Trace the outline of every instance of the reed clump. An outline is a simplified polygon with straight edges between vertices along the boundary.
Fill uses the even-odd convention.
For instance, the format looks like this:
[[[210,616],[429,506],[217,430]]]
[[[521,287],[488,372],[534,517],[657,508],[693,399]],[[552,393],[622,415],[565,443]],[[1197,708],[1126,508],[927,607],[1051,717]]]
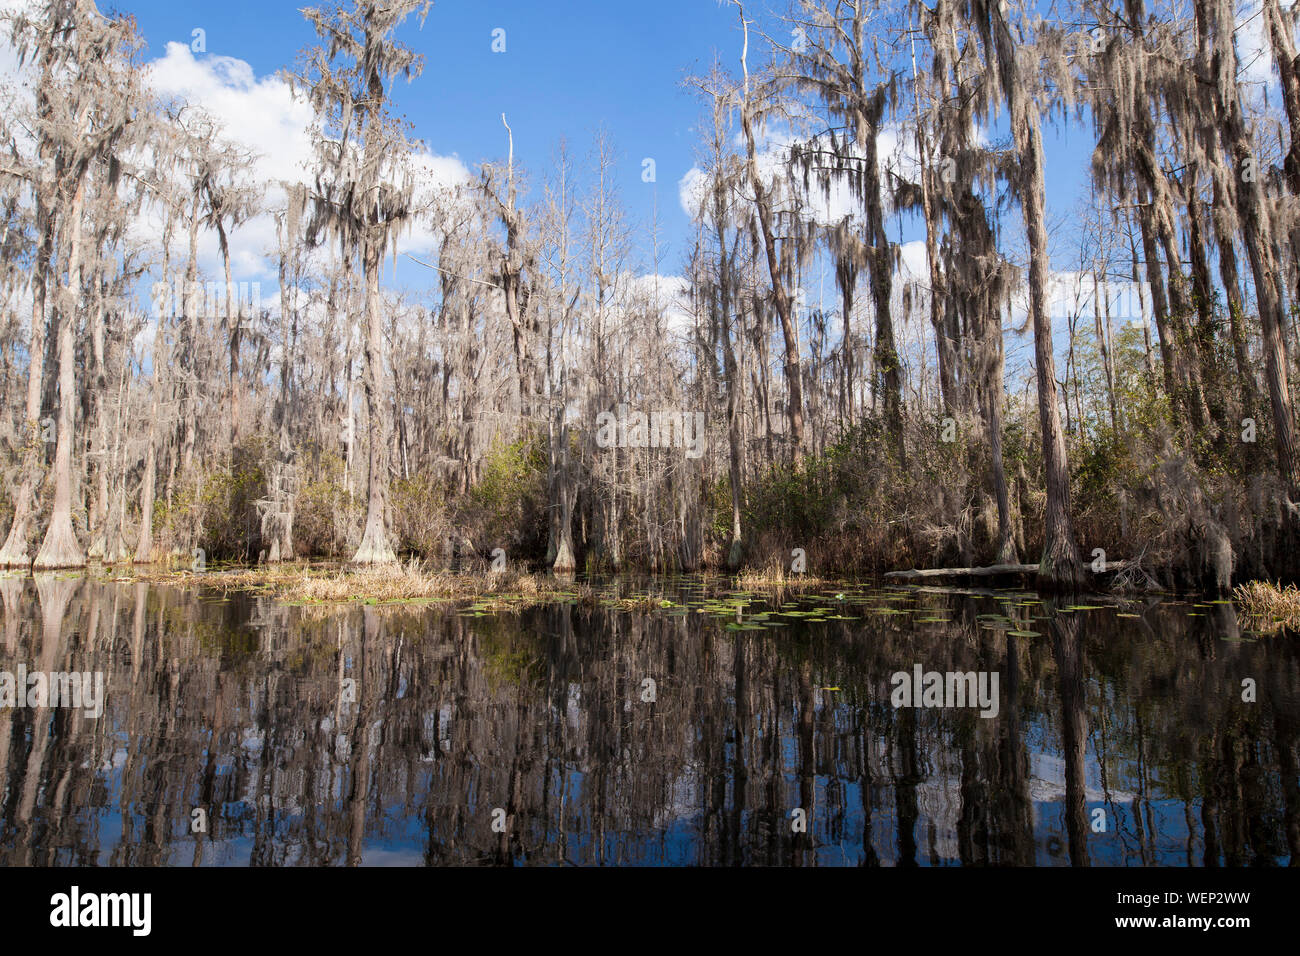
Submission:
[[[741,590],[777,596],[789,593],[798,594],[813,590],[819,590],[830,586],[835,582],[815,576],[801,573],[787,573],[784,568],[778,565],[771,565],[761,569],[742,572],[735,577],[736,586]]]
[[[1270,632],[1282,629],[1300,631],[1300,588],[1293,584],[1282,585],[1264,581],[1252,581],[1237,587],[1234,591],[1234,596],[1249,625],[1255,630]]]
[[[330,604],[360,601],[368,603],[399,602],[425,599],[436,601],[477,601],[488,595],[518,603],[544,602],[566,591],[559,581],[517,570],[489,571],[462,571],[428,570],[416,559],[403,564],[357,568],[337,567],[324,569],[299,566],[268,566],[206,575],[203,583],[226,590],[248,590],[270,595],[286,603]]]

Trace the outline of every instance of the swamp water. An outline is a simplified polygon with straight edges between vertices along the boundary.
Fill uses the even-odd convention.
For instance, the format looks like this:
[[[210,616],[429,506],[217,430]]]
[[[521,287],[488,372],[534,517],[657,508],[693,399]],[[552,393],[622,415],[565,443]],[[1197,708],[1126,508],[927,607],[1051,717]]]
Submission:
[[[775,599],[735,591],[722,579],[593,580],[547,604],[510,611],[490,603],[292,606],[249,594],[54,575],[0,578],[0,865],[906,865],[1282,865],[1300,857],[1300,646],[1293,636],[1244,633],[1231,603],[1086,598],[1060,602],[1030,593],[849,585]],[[62,674],[103,675],[102,713],[53,698]],[[50,692],[23,695],[18,675],[52,675]],[[996,716],[975,701],[977,686],[996,697]]]

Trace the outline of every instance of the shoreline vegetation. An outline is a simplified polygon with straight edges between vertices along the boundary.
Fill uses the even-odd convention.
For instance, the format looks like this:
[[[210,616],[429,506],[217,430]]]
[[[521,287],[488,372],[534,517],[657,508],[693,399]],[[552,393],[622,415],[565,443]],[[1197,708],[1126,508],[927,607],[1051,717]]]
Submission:
[[[96,567],[60,572],[36,572],[40,575],[91,576],[110,581],[210,588],[228,594],[239,592],[268,597],[287,606],[326,608],[359,605],[378,607],[447,604],[479,616],[560,602],[630,611],[681,607],[653,592],[655,585],[682,577],[658,575],[610,575],[602,587],[595,587],[582,575],[513,569],[431,570],[415,559],[383,567],[296,563],[255,566],[221,566],[199,571],[161,566]],[[779,568],[731,574],[687,574],[720,592],[759,597],[778,605],[817,594],[873,586],[888,590],[934,590],[993,594],[1008,590],[1006,573],[1023,572],[1027,566],[1004,566],[1000,568],[942,569],[869,579],[790,574]],[[1234,589],[1230,602],[1238,609],[1243,629],[1260,634],[1300,633],[1300,587],[1253,580]],[[1164,592],[1113,587],[1090,592],[1107,600],[1132,599]],[[955,572],[988,572],[968,576],[973,590],[954,583]],[[0,579],[27,577],[27,571],[0,571]],[[610,585],[624,580],[640,585],[624,595],[622,587]]]
[[[1244,625],[1251,630],[1263,633],[1273,633],[1283,630],[1294,632],[1300,631],[1300,589],[1293,584],[1282,585],[1263,581],[1253,581],[1235,588],[1233,596],[1237,605],[1242,612]]]
[[[575,599],[581,604],[598,604],[599,594],[579,575],[510,568],[495,571],[478,568],[459,570],[430,569],[414,558],[403,563],[375,567],[328,564],[292,564],[216,567],[200,571],[162,566],[133,566],[99,569],[108,580],[209,587],[226,592],[241,591],[270,596],[287,604],[329,604],[427,601],[431,603],[491,601],[495,606],[542,604],[561,599]],[[699,573],[698,579],[719,583],[734,591],[759,593],[776,599],[844,585],[851,579],[827,579],[812,575],[788,575],[779,570],[764,572],[751,571],[736,575]],[[627,610],[659,603],[651,597],[618,598],[614,603]],[[667,579],[661,575],[610,575],[609,579],[656,581]]]

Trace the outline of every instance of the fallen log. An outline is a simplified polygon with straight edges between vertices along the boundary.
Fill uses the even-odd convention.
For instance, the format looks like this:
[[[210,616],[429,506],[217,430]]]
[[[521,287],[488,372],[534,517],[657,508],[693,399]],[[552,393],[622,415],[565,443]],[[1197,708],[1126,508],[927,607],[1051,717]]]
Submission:
[[[907,582],[930,581],[946,581],[953,582],[988,579],[1014,579],[1031,582],[1038,578],[1039,564],[996,564],[991,566],[918,569],[886,572],[883,577],[888,580]],[[1122,570],[1128,565],[1128,561],[1106,562],[1104,570],[1095,572],[1099,578],[1108,577]]]
[[[1039,567],[1035,564],[1000,564],[982,567],[972,567],[919,569],[885,572],[884,579],[906,581],[959,580],[1014,577],[1037,577]]]

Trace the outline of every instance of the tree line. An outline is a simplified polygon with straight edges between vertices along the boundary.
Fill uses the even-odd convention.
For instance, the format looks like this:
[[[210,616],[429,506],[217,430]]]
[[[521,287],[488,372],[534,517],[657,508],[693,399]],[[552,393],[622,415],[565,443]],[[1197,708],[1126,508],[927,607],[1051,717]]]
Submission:
[[[1262,91],[1242,53],[1243,21],[1228,0],[1072,0],[1045,8],[1002,0],[800,0],[761,14],[732,0],[736,46],[684,81],[700,102],[696,167],[687,178],[694,232],[680,262],[666,262],[659,221],[632,223],[618,191],[623,157],[600,130],[580,156],[561,138],[540,177],[517,164],[508,116],[501,116],[505,161],[484,162],[466,182],[436,183],[392,97],[397,82],[437,83],[405,36],[438,27],[427,0],[349,1],[303,12],[319,39],[282,76],[314,112],[314,161],[297,182],[258,182],[252,149],[195,104],[153,94],[142,79],[143,45],[131,17],[102,15],[91,0],[52,0],[5,15],[4,29],[27,79],[0,120],[0,376],[6,532],[0,565],[43,569],[203,555],[270,562],[325,555],[373,565],[411,554],[448,563],[475,561],[496,548],[553,569],[692,569],[781,562],[804,547],[819,571],[1038,560],[1043,585],[1086,584],[1090,554],[1126,558],[1145,582],[1224,585],[1244,576],[1295,576],[1297,490],[1293,374],[1300,272],[1300,93],[1293,12],[1270,0],[1253,8],[1274,80]],[[1091,135],[1084,197],[1068,209],[1049,205],[1044,129]],[[263,302],[231,254],[237,231],[259,217],[274,222],[276,294]],[[421,290],[394,289],[384,273],[413,229],[434,237],[417,261],[431,281]],[[644,424],[654,412],[704,424],[703,455],[646,440]],[[598,441],[598,423],[612,412],[629,419],[619,441]],[[221,274],[205,275],[198,248],[216,237]],[[1022,376],[1008,375],[1008,353],[1021,342],[1031,350]],[[811,308],[811,288],[828,275],[835,292]],[[1067,272],[1075,295],[1067,308],[1053,289]],[[1121,315],[1116,289],[1137,300],[1135,314]],[[924,266],[903,267],[910,246]]]

